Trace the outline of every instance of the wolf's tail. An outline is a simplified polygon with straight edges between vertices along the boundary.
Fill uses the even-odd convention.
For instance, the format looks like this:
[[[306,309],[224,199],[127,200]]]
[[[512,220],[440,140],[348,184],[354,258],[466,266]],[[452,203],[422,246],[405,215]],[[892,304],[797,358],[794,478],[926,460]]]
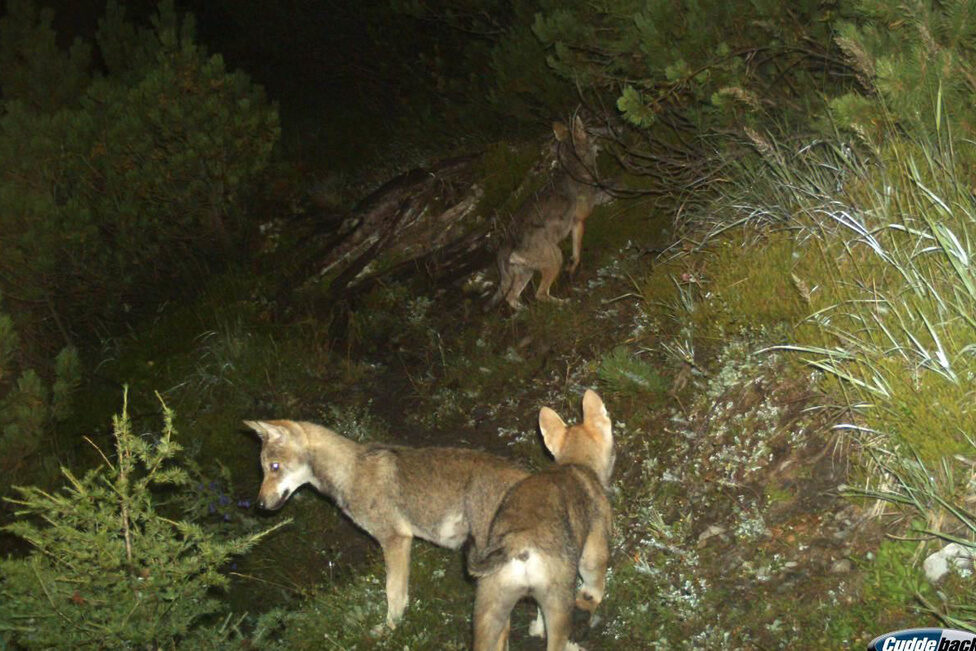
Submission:
[[[513,557],[513,556],[503,541],[495,546],[483,549],[479,549],[473,545],[469,548],[467,559],[467,568],[469,573],[474,577],[482,577],[493,573]]]

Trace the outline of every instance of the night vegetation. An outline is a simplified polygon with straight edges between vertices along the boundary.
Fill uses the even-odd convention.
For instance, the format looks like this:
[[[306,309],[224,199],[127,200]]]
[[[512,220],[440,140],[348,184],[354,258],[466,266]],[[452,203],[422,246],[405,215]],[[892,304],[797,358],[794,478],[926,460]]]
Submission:
[[[597,387],[613,414],[618,456],[612,491],[616,528],[606,600],[592,629],[579,621],[574,634],[586,648],[663,648],[723,644],[731,648],[852,648],[890,629],[944,625],[976,631],[971,559],[976,553],[976,416],[972,401],[976,362],[976,199],[976,15],[965,1],[840,0],[829,2],[391,0],[380,3],[260,2],[56,3],[10,0],[0,21],[0,545],[0,644],[20,648],[99,646],[314,648],[468,648],[473,594],[460,554],[415,544],[410,608],[397,631],[384,631],[383,565],[376,545],[306,487],[278,514],[255,512],[259,443],[241,430],[241,418],[291,418],[318,421],[353,439],[480,447],[541,467],[549,463],[534,427],[540,405],[573,414],[583,388]],[[512,212],[550,178],[550,123],[579,111],[600,143],[601,204],[587,222],[580,272],[562,275],[553,292],[568,302],[482,313],[494,277],[490,262]],[[951,541],[963,546],[964,557],[943,579],[926,578],[922,560]],[[536,648],[526,633],[533,612],[519,607],[513,623],[513,648]]]

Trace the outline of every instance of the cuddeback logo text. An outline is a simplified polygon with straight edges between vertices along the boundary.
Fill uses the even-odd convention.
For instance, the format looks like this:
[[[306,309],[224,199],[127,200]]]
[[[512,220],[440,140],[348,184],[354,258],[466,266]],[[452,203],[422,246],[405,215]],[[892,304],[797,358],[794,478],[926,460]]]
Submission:
[[[933,629],[912,629],[893,632],[875,638],[868,646],[868,651],[976,651],[976,634],[952,629]]]

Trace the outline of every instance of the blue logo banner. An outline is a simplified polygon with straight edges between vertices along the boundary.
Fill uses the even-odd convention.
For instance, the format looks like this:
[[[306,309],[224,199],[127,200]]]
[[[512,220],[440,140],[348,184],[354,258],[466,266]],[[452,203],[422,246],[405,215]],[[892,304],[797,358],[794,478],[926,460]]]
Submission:
[[[976,633],[952,629],[921,628],[919,629],[909,629],[888,633],[875,638],[868,646],[868,651],[976,651]]]

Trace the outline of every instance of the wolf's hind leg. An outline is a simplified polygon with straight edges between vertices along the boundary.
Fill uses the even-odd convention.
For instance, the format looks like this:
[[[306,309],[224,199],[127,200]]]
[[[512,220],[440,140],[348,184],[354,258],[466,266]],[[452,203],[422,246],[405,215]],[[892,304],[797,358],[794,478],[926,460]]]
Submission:
[[[557,302],[563,302],[563,300],[553,297],[549,294],[549,290],[559,274],[562,266],[563,258],[562,254],[558,246],[554,245],[549,245],[540,256],[542,264],[540,265],[541,277],[539,285],[536,294],[536,299],[542,301]]]
[[[520,592],[505,585],[497,573],[479,578],[475,600],[474,625],[474,651],[504,651],[507,647],[511,610],[521,596]]]
[[[534,270],[519,266],[511,269],[513,276],[512,284],[505,299],[511,307],[517,310],[522,307],[519,299],[526,286],[530,282]]]
[[[536,595],[544,614],[547,642],[547,651],[563,651],[568,648],[570,634],[572,626],[572,587],[567,585],[567,589],[551,587],[542,594]]]
[[[538,301],[560,303],[565,302],[565,299],[554,297],[549,294],[549,289],[554,282],[558,275],[561,267],[558,265],[554,267],[546,267],[541,270],[542,275],[539,287],[536,293],[536,298]]]

